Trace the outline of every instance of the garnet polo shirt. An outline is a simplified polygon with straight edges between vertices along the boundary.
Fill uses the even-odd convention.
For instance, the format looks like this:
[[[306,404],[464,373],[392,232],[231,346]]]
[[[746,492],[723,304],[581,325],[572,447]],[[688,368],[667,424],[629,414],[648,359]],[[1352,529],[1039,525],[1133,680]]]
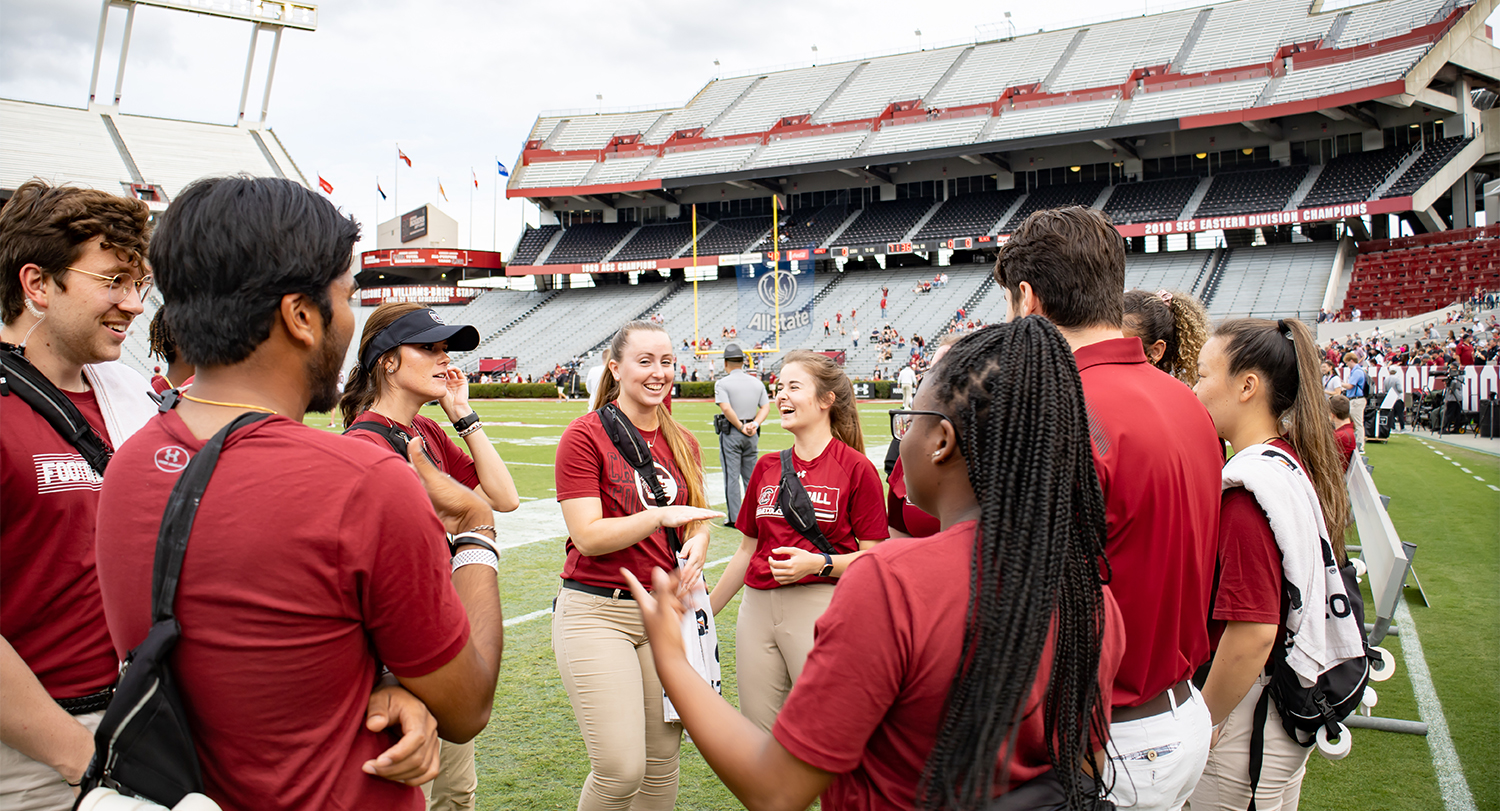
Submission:
[[[1114,706],[1138,706],[1188,676],[1209,658],[1208,619],[1218,535],[1222,450],[1209,415],[1187,386],[1148,364],[1138,338],[1120,338],[1085,346],[1075,352],[1086,401],[1095,465],[1104,494],[1108,535],[1106,549],[1112,572],[1111,586],[1124,618],[1127,645],[1114,685]]]

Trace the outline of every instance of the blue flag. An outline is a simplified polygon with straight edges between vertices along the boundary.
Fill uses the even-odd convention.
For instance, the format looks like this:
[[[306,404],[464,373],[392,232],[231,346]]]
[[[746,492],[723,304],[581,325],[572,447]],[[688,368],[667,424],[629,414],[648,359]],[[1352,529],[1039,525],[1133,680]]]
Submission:
[[[501,176],[509,177],[509,172],[505,165],[497,160],[498,174]]]

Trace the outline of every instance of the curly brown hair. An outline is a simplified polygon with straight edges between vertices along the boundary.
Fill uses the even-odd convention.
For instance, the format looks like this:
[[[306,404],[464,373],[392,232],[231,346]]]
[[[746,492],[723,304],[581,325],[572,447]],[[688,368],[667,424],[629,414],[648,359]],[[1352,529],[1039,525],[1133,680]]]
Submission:
[[[1165,343],[1164,355],[1154,365],[1190,386],[1197,382],[1197,358],[1209,336],[1209,320],[1204,306],[1187,293],[1163,290],[1153,294],[1136,288],[1125,292],[1123,328],[1126,335],[1140,338],[1144,347],[1149,347],[1159,340]]]
[[[102,191],[65,185],[52,186],[38,178],[23,183],[0,210],[0,316],[7,325],[13,322],[23,308],[24,293],[19,277],[20,269],[29,264],[37,265],[61,287],[67,273],[67,266],[77,259],[83,245],[96,237],[103,237],[103,248],[116,250],[121,260],[143,268],[151,227],[149,207],[142,201]]]

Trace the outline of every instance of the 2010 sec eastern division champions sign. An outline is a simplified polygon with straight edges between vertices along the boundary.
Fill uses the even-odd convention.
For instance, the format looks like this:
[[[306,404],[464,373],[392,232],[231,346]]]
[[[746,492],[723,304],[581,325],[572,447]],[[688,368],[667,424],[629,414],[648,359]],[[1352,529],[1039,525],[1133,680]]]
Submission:
[[[779,301],[780,330],[783,346],[797,344],[808,336],[813,324],[814,275],[811,262],[768,261],[738,265],[736,271],[738,299],[738,343],[747,348],[759,343],[774,348],[776,341],[778,306]],[[708,324],[704,328],[713,329],[716,325]]]

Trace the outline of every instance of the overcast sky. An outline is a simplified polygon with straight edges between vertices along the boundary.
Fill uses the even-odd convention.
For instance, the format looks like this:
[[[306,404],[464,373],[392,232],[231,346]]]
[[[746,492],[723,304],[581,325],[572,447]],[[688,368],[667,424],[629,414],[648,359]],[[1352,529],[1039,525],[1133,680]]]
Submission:
[[[396,143],[415,163],[400,170],[399,204],[404,211],[430,201],[459,221],[461,247],[513,249],[524,217],[536,223],[534,206],[505,199],[502,181],[498,211],[494,208],[495,157],[511,167],[536,116],[542,111],[583,108],[612,107],[680,106],[717,75],[740,75],[769,66],[825,63],[868,53],[908,50],[925,47],[975,40],[977,26],[1000,26],[1008,9],[1019,34],[1111,19],[1127,14],[1203,5],[1203,0],[1155,0],[1132,7],[1102,0],[1071,0],[1067,3],[909,2],[854,0],[730,2],[672,0],[525,4],[474,0],[329,0],[320,4],[318,31],[285,30],[267,120],[312,184],[320,174],[334,185],[333,201],[362,222],[371,249],[376,222],[393,217],[395,199],[379,203],[375,179],[394,199]],[[137,11],[121,103],[121,112],[229,124],[234,123],[252,25],[243,22],[142,6]],[[86,107],[101,0],[0,0],[0,97]],[[125,12],[112,10],[98,95],[106,100],[112,88]],[[249,108],[257,114],[271,37],[262,35]],[[439,178],[450,199],[437,197]]]

